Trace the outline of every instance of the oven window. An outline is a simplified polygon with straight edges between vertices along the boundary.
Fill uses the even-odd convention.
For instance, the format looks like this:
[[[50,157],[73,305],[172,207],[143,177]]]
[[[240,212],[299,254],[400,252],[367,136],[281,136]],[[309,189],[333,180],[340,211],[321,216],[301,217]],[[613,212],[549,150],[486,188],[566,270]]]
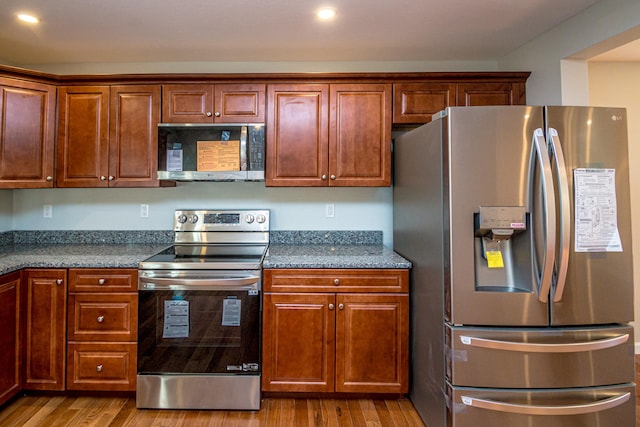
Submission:
[[[259,371],[260,325],[260,295],[249,295],[249,291],[201,291],[155,290],[153,291],[139,291],[138,372],[149,374],[192,373],[238,373],[254,374]]]

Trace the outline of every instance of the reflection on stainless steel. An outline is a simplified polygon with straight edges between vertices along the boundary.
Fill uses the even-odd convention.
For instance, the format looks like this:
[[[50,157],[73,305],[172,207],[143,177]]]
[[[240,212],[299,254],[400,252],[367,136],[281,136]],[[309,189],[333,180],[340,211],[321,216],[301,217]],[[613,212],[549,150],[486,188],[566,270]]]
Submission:
[[[175,245],[140,263],[138,317],[139,321],[138,368],[136,405],[140,408],[185,409],[235,409],[256,410],[260,408],[260,386],[261,370],[260,357],[262,264],[269,241],[269,210],[182,210],[174,214]]]
[[[635,425],[635,406],[633,320],[633,280],[626,111],[616,108],[576,107],[492,106],[482,107],[449,108],[435,116],[432,122],[399,136],[394,143],[393,248],[411,262],[412,374],[410,398],[429,427],[516,426],[542,427]]]

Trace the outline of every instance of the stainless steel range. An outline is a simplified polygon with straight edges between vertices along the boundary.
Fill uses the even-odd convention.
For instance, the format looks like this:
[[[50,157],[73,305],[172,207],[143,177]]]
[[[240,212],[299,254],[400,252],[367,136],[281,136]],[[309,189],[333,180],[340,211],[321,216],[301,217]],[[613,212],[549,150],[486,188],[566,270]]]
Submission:
[[[174,245],[139,264],[138,365],[136,404],[137,408],[188,409],[229,409],[258,410],[260,406],[260,351],[262,262],[269,243],[269,210],[179,210],[174,213]]]

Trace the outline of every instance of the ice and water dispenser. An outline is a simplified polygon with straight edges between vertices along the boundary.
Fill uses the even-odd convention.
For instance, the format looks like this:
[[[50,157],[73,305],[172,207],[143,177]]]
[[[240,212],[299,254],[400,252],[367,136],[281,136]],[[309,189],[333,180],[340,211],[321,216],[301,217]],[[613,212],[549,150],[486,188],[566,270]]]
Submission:
[[[529,292],[533,291],[531,231],[529,224],[529,215],[523,206],[481,206],[478,213],[474,213],[475,269],[475,291],[502,292]]]

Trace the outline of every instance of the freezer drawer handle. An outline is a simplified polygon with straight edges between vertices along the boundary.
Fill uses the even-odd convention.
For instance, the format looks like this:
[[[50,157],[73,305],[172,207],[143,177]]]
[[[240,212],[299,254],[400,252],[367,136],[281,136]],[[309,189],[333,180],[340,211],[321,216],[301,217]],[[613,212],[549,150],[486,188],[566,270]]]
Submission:
[[[629,334],[625,334],[618,336],[597,340],[582,342],[564,343],[556,344],[534,343],[528,343],[496,340],[466,336],[460,336],[461,342],[466,345],[485,348],[510,351],[529,352],[562,353],[600,350],[617,346],[627,342],[629,338]]]
[[[631,393],[627,392],[626,393],[614,396],[594,402],[585,404],[553,406],[547,405],[531,405],[507,403],[493,400],[464,396],[460,397],[464,405],[496,411],[514,413],[528,415],[570,415],[585,414],[603,411],[623,404],[628,401]]]

